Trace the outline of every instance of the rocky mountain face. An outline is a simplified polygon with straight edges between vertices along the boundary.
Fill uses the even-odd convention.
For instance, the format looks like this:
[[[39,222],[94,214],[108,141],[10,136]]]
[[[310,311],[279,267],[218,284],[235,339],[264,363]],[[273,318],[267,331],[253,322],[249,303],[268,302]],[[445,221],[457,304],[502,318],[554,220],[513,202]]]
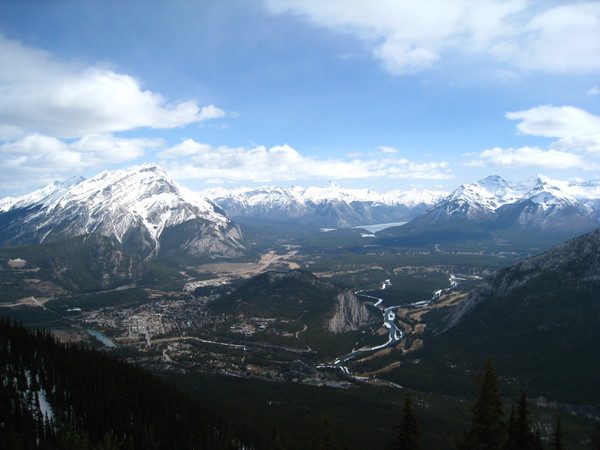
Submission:
[[[128,251],[147,259],[155,258],[159,253],[171,251],[194,257],[237,257],[245,252],[241,230],[211,201],[178,185],[158,165],[146,164],[129,171],[105,171],[88,180],[72,179],[64,183],[55,183],[23,197],[0,200],[0,245],[34,244],[93,233],[114,238]]]
[[[350,291],[346,291],[337,295],[335,310],[334,314],[328,322],[327,327],[329,331],[335,334],[351,331],[355,331],[364,326],[368,325],[372,321],[372,317],[363,303],[359,301],[355,295]]]
[[[408,221],[443,198],[448,193],[413,189],[409,191],[392,191],[382,194],[367,189],[344,189],[335,183],[331,182],[322,188],[313,187],[305,188],[298,187],[284,188],[277,186],[266,186],[255,189],[246,188],[228,189],[219,188],[206,190],[202,193],[219,205],[232,217],[242,216],[247,217],[268,218],[280,221],[292,221],[326,227],[348,227],[371,224]]]
[[[432,346],[440,357],[468,362],[480,361],[490,355],[505,374],[515,376],[529,384],[528,392],[532,393],[544,391],[583,402],[600,404],[600,394],[597,388],[592,388],[600,377],[600,256],[600,228],[559,245],[538,256],[523,260],[512,266],[498,271],[467,295],[456,308],[444,318]]]
[[[478,225],[491,229],[502,229],[539,230],[545,232],[558,232],[575,234],[587,232],[599,225],[598,216],[599,183],[590,182],[577,184],[555,181],[541,175],[522,183],[510,183],[497,176],[490,176],[475,183],[461,186],[442,201],[419,216],[412,222],[410,226],[463,226]]]

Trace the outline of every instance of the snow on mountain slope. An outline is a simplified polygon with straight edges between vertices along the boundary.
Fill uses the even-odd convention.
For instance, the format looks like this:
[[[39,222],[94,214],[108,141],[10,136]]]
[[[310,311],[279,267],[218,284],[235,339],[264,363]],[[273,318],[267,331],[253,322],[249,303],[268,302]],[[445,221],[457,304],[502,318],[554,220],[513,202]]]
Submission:
[[[594,216],[594,211],[592,207],[581,202],[569,193],[569,185],[543,176],[538,176],[536,185],[528,192],[519,199],[512,203],[504,206],[497,211],[500,220],[517,224],[523,228],[534,228],[546,231],[559,232],[571,231],[575,233],[588,231],[596,227],[598,223]]]
[[[466,221],[489,221],[497,209],[502,205],[513,202],[518,196],[518,192],[499,176],[490,176],[471,184],[462,185],[435,206],[426,211],[416,219],[418,222],[430,224],[450,222],[452,223]]]
[[[380,199],[380,195],[376,192],[365,189],[347,189],[343,188],[338,184],[334,182],[330,182],[322,188],[318,187],[310,187],[306,188],[296,187],[290,189],[295,192],[297,196],[306,202],[310,202],[318,204],[328,201],[336,201],[350,203],[356,201],[371,202],[375,202]]]
[[[0,240],[6,244],[23,243],[34,243],[91,233],[114,237],[129,250],[135,250],[147,258],[155,258],[161,247],[161,238],[165,230],[190,221],[201,221],[201,234],[191,240],[203,241],[204,247],[191,245],[196,256],[238,256],[243,248],[240,229],[214,204],[200,195],[178,185],[157,165],[145,164],[130,171],[105,171],[87,180],[75,180],[69,183],[56,183],[26,196],[0,203]]]
[[[598,225],[598,207],[600,203],[589,197],[594,195],[594,190],[599,186],[591,182],[576,184],[553,180],[542,174],[520,183],[509,183],[497,176],[491,176],[468,185],[462,185],[444,200],[415,219],[414,224],[442,225],[475,223],[480,224],[494,224],[506,227],[515,226],[523,228],[535,228],[547,231],[560,232],[586,232]]]
[[[259,217],[270,218],[278,220],[285,220],[294,219],[308,214],[308,208],[302,200],[293,192],[277,186],[263,186],[255,189],[247,188],[239,188],[228,190],[220,188],[205,190],[202,194],[211,199],[226,211],[232,217],[240,216]]]
[[[398,190],[390,191],[381,195],[380,202],[387,205],[403,205],[409,208],[415,208],[421,206],[429,207],[436,204],[448,196],[448,192],[440,191],[432,191],[414,188],[407,191],[402,191]]]
[[[85,180],[81,177],[72,177],[63,182],[56,181],[38,190],[20,197],[8,197],[0,200],[0,212],[5,212],[11,209],[18,208],[24,208],[32,206],[36,204],[50,204],[66,192],[71,187]]]

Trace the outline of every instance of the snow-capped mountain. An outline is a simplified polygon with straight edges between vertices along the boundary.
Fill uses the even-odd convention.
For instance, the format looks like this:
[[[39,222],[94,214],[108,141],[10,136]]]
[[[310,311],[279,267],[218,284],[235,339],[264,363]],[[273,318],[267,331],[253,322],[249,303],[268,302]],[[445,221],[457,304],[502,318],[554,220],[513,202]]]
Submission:
[[[437,225],[492,224],[496,227],[514,227],[556,232],[586,232],[598,226],[598,206],[600,206],[600,185],[594,182],[572,183],[553,180],[542,174],[520,183],[510,183],[497,176],[490,176],[471,184],[461,186],[441,202],[423,213],[413,221],[412,225]]]
[[[239,256],[243,250],[241,231],[225,214],[221,209],[205,198],[175,183],[160,167],[150,164],[145,164],[130,171],[105,171],[89,179],[71,179],[63,183],[54,183],[23,197],[0,200],[0,243],[7,245],[41,242],[92,233],[113,237],[127,250],[149,259],[156,257],[160,251],[177,250],[191,256],[228,257]]]
[[[324,227],[346,227],[379,223],[408,221],[446,196],[448,192],[430,191],[414,189],[407,191],[392,191],[381,194],[367,189],[344,189],[336,183],[332,182],[323,187],[297,187],[284,188],[277,186],[265,186],[255,189],[245,188],[225,189],[221,188],[209,189],[201,193],[223,208],[232,217],[243,216],[267,218],[283,221],[292,221],[312,224]]]

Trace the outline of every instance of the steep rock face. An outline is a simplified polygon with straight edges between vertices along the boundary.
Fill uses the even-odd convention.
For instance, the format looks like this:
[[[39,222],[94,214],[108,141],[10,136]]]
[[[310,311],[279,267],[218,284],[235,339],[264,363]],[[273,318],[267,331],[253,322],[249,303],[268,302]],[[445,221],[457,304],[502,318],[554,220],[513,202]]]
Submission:
[[[123,285],[154,282],[164,277],[176,275],[167,271],[163,268],[159,270],[152,264],[124,253],[116,239],[95,234],[91,234],[33,246],[17,246],[0,248],[0,265],[13,282],[4,285],[3,292],[5,298],[20,298],[31,295],[50,296],[71,292],[109,290]],[[15,267],[15,261],[20,263]]]
[[[240,229],[212,202],[178,185],[158,165],[146,164],[129,171],[103,172],[88,180],[75,179],[65,183],[56,183],[21,198],[0,200],[0,244],[7,245],[48,242],[75,236],[93,233],[115,238],[127,250],[148,259],[156,257],[162,249],[179,251],[191,256],[226,257],[238,256],[244,252]],[[165,235],[170,236],[165,246],[163,242]]]
[[[339,294],[336,298],[335,312],[327,324],[327,329],[331,332],[337,334],[349,331],[354,331],[370,323],[372,319],[365,305],[357,299],[357,297],[349,290]]]
[[[58,284],[71,290],[78,290],[82,288],[97,290],[109,289],[131,283],[135,283],[153,278],[152,273],[142,260],[131,257],[120,250],[118,244],[112,239],[97,235],[89,235],[80,237],[68,244],[72,246],[70,252],[75,260],[84,261],[86,274],[79,273],[83,267],[76,267],[71,258],[55,259],[49,264],[50,279]]]

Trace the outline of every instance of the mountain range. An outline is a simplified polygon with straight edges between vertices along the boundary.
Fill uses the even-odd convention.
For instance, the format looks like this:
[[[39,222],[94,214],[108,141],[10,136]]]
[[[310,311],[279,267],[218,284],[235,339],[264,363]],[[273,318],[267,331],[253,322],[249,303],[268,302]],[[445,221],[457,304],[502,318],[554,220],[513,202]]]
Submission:
[[[515,234],[552,236],[552,244],[592,230],[600,224],[600,180],[581,182],[561,182],[540,175],[519,183],[508,182],[495,175],[457,188],[451,193],[413,189],[408,191],[390,191],[382,194],[368,189],[346,189],[332,182],[321,188],[265,186],[259,188],[211,189],[196,193],[181,186],[169,177],[163,169],[153,164],[145,164],[129,170],[105,171],[89,179],[75,178],[53,183],[30,194],[0,200],[0,245],[38,244],[88,234],[98,234],[116,239],[123,250],[146,259],[162,258],[179,261],[183,258],[237,258],[248,254],[249,244],[234,221],[249,217],[284,223],[307,224],[323,227],[353,227],[377,224],[409,222],[404,226],[379,233],[383,239],[435,232],[434,242],[449,229],[460,230],[462,234],[475,230],[497,241],[514,238]]]
[[[495,174],[474,183],[462,185],[451,193],[414,189],[407,191],[392,191],[381,194],[367,189],[345,189],[332,182],[321,188],[265,186],[259,188],[209,189],[201,193],[222,207],[232,217],[248,217],[265,218],[279,221],[312,224],[324,227],[351,227],[382,223],[411,222],[408,228],[482,226],[487,229],[515,228],[522,230],[539,230],[550,233],[562,233],[571,236],[591,230],[600,224],[600,180],[581,182],[562,182],[540,175],[519,183],[510,183]]]
[[[296,187],[285,188],[278,186],[265,186],[257,188],[235,188],[231,189],[215,188],[206,190],[201,193],[220,206],[232,217],[255,217],[283,221],[311,224],[323,227],[349,227],[379,223],[406,222],[440,201],[446,196],[447,192],[416,189],[405,191],[396,190],[381,194],[372,190],[343,188],[334,182],[330,182],[324,187]]]

